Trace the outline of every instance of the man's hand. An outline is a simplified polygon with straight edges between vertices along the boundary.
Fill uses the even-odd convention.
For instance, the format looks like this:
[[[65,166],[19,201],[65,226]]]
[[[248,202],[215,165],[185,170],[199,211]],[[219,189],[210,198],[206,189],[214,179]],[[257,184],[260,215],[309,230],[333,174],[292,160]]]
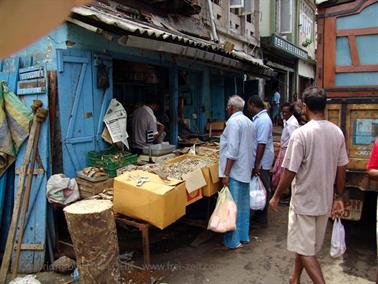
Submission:
[[[226,176],[222,178],[222,182],[223,186],[228,187],[229,187],[229,178],[230,177]]]
[[[252,174],[254,176],[260,176],[260,167],[256,168],[254,168]]]
[[[269,203],[269,207],[275,212],[278,212],[278,205],[280,200],[275,194],[271,199]]]
[[[344,203],[342,199],[337,198],[337,199],[334,200],[332,209],[331,214],[332,219],[339,218],[344,214]]]
[[[159,132],[161,132],[165,130],[165,125],[159,122],[157,122],[157,127]]]

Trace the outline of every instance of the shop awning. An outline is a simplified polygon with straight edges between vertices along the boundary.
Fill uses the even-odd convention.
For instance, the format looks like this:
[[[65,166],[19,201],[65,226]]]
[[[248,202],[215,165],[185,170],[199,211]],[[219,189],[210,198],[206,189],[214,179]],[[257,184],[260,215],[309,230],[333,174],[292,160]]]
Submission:
[[[236,51],[228,52],[221,46],[213,42],[176,31],[166,29],[147,23],[124,17],[122,14],[110,11],[97,6],[83,6],[81,7],[73,8],[73,23],[80,25],[91,30],[91,27],[101,23],[113,28],[120,29],[126,32],[125,45],[132,47],[147,49],[176,54],[222,65],[226,67],[233,68],[266,76],[272,76],[272,69],[263,64],[262,59],[258,59],[242,51]]]

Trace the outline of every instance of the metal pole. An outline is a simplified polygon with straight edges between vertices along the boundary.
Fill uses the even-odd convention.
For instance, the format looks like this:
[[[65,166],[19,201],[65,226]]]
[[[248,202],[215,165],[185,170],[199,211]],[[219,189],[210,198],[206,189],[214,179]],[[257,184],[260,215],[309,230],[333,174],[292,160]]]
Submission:
[[[215,23],[214,18],[213,10],[212,8],[212,4],[211,0],[207,0],[208,4],[210,20],[212,31],[213,40],[216,42],[219,42],[219,38],[218,37]]]

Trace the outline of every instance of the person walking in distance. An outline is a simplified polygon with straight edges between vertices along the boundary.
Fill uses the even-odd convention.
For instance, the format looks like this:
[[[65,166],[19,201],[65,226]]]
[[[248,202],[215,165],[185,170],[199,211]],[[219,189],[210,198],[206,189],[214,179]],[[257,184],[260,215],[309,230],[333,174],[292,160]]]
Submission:
[[[272,115],[273,125],[278,127],[280,115],[280,104],[281,96],[279,92],[278,88],[277,88],[274,93],[271,100],[272,104]]]
[[[265,108],[264,103],[260,97],[256,95],[249,97],[248,104],[248,110],[253,116],[252,120],[254,125],[255,125],[256,131],[257,146],[255,154],[255,162],[253,172],[252,174],[260,177],[263,184],[267,192],[268,196],[266,205],[263,211],[255,211],[254,221],[263,225],[267,225],[268,221],[268,206],[269,198],[271,195],[271,180],[270,171],[272,168],[274,157],[274,150],[272,128],[273,130],[272,122]]]
[[[270,201],[271,210],[278,212],[278,205],[282,192],[292,185],[292,195],[289,210],[289,216],[287,240],[287,249],[296,254],[294,269],[290,279],[290,283],[300,283],[301,274],[304,268],[314,283],[319,284],[325,283],[321,268],[316,256],[322,246],[330,212],[333,218],[341,216],[344,210],[342,195],[344,191],[346,166],[348,162],[344,136],[340,128],[325,119],[326,95],[324,90],[312,87],[305,90],[303,95],[304,105],[304,112],[310,121],[305,125],[295,130],[290,139],[283,163],[284,171],[274,195]]]
[[[278,154],[272,171],[273,172],[272,183],[272,187],[274,191],[277,188],[279,180],[283,170],[282,165],[283,159],[291,136],[296,129],[299,128],[299,124],[294,114],[295,110],[294,105],[289,103],[286,103],[282,105],[281,113],[282,111],[283,121],[284,127],[282,132],[280,144],[280,150]]]
[[[253,124],[250,119],[243,114],[243,110],[245,102],[240,96],[231,96],[228,102],[226,110],[229,117],[225,128],[220,140],[220,151],[219,174],[222,180],[224,186],[228,186],[237,207],[237,211],[236,230],[225,233],[224,238],[224,243],[228,248],[233,249],[241,247],[242,243],[249,243],[249,237],[250,206],[249,199],[249,183],[251,179],[251,174],[254,162],[253,152],[256,147],[256,132]]]

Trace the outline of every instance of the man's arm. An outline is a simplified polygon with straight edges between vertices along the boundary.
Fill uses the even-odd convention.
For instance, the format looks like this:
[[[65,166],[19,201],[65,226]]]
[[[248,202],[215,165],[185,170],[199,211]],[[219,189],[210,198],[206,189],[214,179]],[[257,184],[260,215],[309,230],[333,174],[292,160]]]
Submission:
[[[223,185],[228,187],[229,185],[229,178],[232,167],[235,161],[236,160],[232,160],[228,158],[227,159],[226,166],[224,172],[224,178],[223,176],[222,181]]]
[[[341,197],[343,194],[345,190],[345,184],[346,170],[346,166],[339,166],[337,167],[336,180],[336,185],[335,192],[336,196]]]
[[[370,169],[369,171],[368,169],[368,174],[370,177],[371,178],[377,180],[378,180],[378,169]]]
[[[154,139],[157,140],[158,140],[161,135],[164,131],[165,130],[165,126],[161,123],[157,121],[156,126],[157,130],[157,134],[154,135]]]
[[[232,122],[234,121],[230,121],[227,127],[227,148],[225,154],[226,159],[227,159],[225,168],[223,173],[224,177],[222,178],[222,182],[224,186],[229,186],[229,176],[231,172],[232,167],[234,163],[238,158],[239,154],[240,140],[240,129],[237,125]]]
[[[278,186],[272,198],[269,203],[271,209],[277,212],[278,212],[278,204],[280,200],[280,198],[282,194],[291,184],[293,180],[296,175],[296,173],[289,170],[285,168],[280,179]]]
[[[342,196],[345,190],[345,182],[346,170],[346,166],[340,166],[338,167],[337,168],[336,179],[335,196],[331,213],[332,218],[334,219],[337,217],[341,217],[344,213],[344,205],[343,201]]]
[[[265,151],[266,145],[267,144],[261,144],[261,143],[257,145],[255,161],[255,163],[253,171],[253,175],[258,175],[260,174],[261,162],[262,159]]]

